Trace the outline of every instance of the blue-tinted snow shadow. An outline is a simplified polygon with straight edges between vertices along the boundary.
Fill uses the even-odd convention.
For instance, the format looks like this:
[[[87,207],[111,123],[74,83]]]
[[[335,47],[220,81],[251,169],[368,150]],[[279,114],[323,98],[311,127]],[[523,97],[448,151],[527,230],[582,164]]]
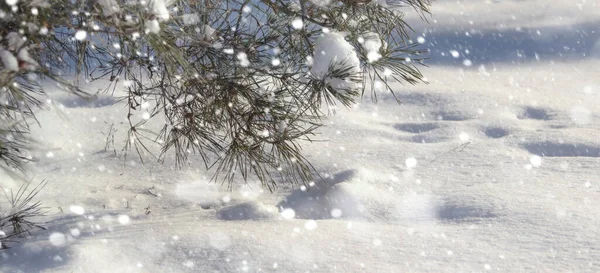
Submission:
[[[414,37],[423,35],[427,41],[420,47],[430,49],[429,59],[424,62],[429,65],[450,65],[463,66],[466,59],[470,60],[473,67],[497,63],[518,63],[555,60],[553,61],[578,60],[600,57],[600,22],[535,28],[487,29],[478,29],[476,25],[469,29],[447,29],[433,25],[429,28],[415,31]],[[450,51],[457,51],[460,55],[456,57]]]
[[[54,246],[49,241],[50,235],[54,232],[68,232],[75,222],[83,218],[72,216],[64,216],[53,220],[51,224],[44,224],[47,230],[37,229],[32,229],[28,235],[22,238],[13,238],[9,244],[7,244],[8,248],[0,251],[0,260],[1,268],[7,272],[41,272],[50,269],[66,265],[69,261],[69,250],[70,242],[60,246]]]
[[[74,96],[65,97],[56,99],[54,100],[67,108],[99,108],[113,105],[123,100],[123,98],[111,97],[108,96],[98,97],[85,98]]]
[[[52,219],[50,223],[44,224],[46,230],[38,229],[32,230],[30,234],[23,238],[15,238],[13,242],[9,245],[7,249],[0,250],[0,272],[43,272],[51,269],[63,267],[70,263],[73,254],[71,246],[77,244],[82,240],[111,231],[105,228],[100,230],[93,228],[98,221],[104,216],[110,216],[116,218],[118,213],[111,211],[111,212],[88,214],[88,217],[76,215],[65,215]],[[53,245],[50,241],[50,236],[54,233],[59,233],[64,235],[64,244],[60,245]],[[73,234],[74,230],[77,230],[79,234]],[[132,221],[138,217],[131,217]]]
[[[324,183],[319,184],[305,190],[299,189],[295,190],[283,200],[276,205],[280,208],[290,208],[294,210],[296,218],[301,219],[332,219],[331,211],[335,208],[344,209],[344,216],[351,217],[357,217],[359,214],[357,209],[358,203],[352,192],[350,192],[343,186],[358,175],[357,170],[351,169],[340,172],[329,178],[325,179]]]

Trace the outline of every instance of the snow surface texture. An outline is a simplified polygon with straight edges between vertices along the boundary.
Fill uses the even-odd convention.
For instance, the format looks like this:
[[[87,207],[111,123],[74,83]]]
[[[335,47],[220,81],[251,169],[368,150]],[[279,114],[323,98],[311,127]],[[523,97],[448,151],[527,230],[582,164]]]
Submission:
[[[101,132],[107,133],[111,123],[119,124],[127,116],[115,98],[101,97],[93,102],[82,101],[59,92],[51,92],[53,112],[38,116],[44,127],[33,133],[50,148],[35,155],[39,161],[32,166],[37,180],[48,179],[50,183],[39,196],[50,209],[47,231],[36,231],[25,243],[0,252],[0,272],[379,272],[600,272],[600,171],[600,57],[599,1],[459,1],[439,0],[434,3],[432,25],[422,25],[415,14],[408,16],[417,31],[414,40],[432,48],[432,58],[422,72],[429,77],[430,85],[396,86],[403,105],[397,105],[390,95],[379,94],[380,104],[372,104],[367,98],[351,110],[339,110],[322,132],[330,141],[304,145],[304,152],[329,183],[294,189],[284,186],[273,194],[262,192],[257,184],[236,187],[231,193],[207,181],[211,174],[201,168],[178,171],[169,164],[141,163],[133,156],[122,162],[110,151],[103,152],[105,142]],[[19,184],[7,177],[0,180],[3,187],[16,188]]]

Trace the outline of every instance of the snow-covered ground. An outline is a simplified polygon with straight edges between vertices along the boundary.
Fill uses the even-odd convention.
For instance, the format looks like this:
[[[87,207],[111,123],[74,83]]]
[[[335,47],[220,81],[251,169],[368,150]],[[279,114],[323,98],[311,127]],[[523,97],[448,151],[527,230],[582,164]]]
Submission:
[[[179,170],[147,160],[144,165],[132,154],[125,160],[105,148],[104,134],[113,122],[117,127],[117,140],[125,134],[120,124],[126,116],[124,107],[107,96],[89,105],[53,92],[54,105],[65,105],[61,116],[55,111],[38,115],[43,126],[33,134],[52,149],[41,151],[31,170],[36,182],[46,178],[50,183],[38,196],[50,210],[46,231],[36,231],[22,244],[0,252],[0,272],[483,272],[600,272],[600,0],[466,0],[462,1],[436,0],[429,26],[420,22],[416,14],[407,16],[432,53],[429,66],[422,69],[431,84],[414,86],[396,86],[403,105],[396,104],[390,95],[380,94],[377,105],[367,98],[351,110],[340,109],[322,130],[320,138],[330,140],[304,145],[305,154],[328,181],[327,185],[317,184],[308,191],[293,189],[283,183],[276,193],[263,192],[258,185],[239,186],[230,192],[216,184],[208,184],[210,176],[202,167]],[[4,177],[3,187],[16,187],[18,183]]]

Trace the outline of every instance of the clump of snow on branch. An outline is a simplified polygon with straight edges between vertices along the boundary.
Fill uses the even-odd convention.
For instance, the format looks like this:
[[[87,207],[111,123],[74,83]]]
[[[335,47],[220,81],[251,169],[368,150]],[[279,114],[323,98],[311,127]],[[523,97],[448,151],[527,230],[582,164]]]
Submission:
[[[157,19],[153,19],[146,22],[146,29],[148,33],[159,33],[160,29],[160,25],[158,20]]]
[[[35,70],[39,65],[37,61],[31,57],[29,52],[29,48],[25,46],[25,39],[19,34],[15,32],[11,32],[4,37],[8,42],[8,49],[0,49],[0,58],[2,62],[4,69],[11,71],[18,71],[22,68],[29,70]]]
[[[152,14],[156,16],[159,20],[163,20],[164,21],[169,20],[170,16],[168,7],[172,4],[173,4],[173,0],[153,0],[150,3],[152,11]]]
[[[212,41],[214,38],[216,30],[209,25],[204,25],[202,33],[203,33],[203,39],[207,41]]]
[[[313,62],[311,72],[314,76],[320,79],[324,79],[326,83],[337,89],[356,89],[359,87],[358,83],[350,81],[349,79],[334,78],[329,75],[330,67],[334,69],[342,69],[349,68],[349,75],[359,75],[361,71],[359,59],[354,48],[345,38],[343,34],[336,32],[329,32],[324,34],[316,40],[314,51]]]
[[[19,70],[19,66],[17,58],[13,55],[10,51],[2,49],[1,51],[0,49],[0,58],[1,58],[4,69],[11,71],[17,71]]]
[[[28,50],[28,48],[22,48],[19,52],[17,57],[22,61],[26,64],[25,65],[28,70],[32,70],[39,66],[38,62],[33,58],[31,56]]]
[[[329,0],[310,0],[310,2],[317,6],[324,7],[330,4],[332,2]]]
[[[104,16],[111,16],[115,13],[117,13],[121,10],[120,9],[116,0],[98,0],[98,3],[100,6]]]
[[[25,41],[23,37],[19,34],[15,32],[10,32],[10,33],[5,36],[7,37],[5,37],[8,42],[8,49],[13,51],[18,49],[22,47],[24,45]]]
[[[382,47],[382,42],[379,35],[376,33],[372,32],[368,32],[364,34],[363,34],[361,38],[359,40],[362,44],[367,53],[367,58],[369,62],[374,62],[380,59],[383,56],[380,54],[380,50]]]
[[[31,0],[33,1],[29,2],[29,6],[34,7],[39,7],[46,8],[50,7],[50,3],[46,0]]]

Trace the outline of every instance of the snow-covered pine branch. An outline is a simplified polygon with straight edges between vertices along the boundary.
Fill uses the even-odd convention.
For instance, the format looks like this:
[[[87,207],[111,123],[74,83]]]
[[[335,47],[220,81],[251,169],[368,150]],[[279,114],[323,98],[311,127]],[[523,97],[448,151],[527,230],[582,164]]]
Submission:
[[[302,183],[313,180],[314,168],[302,155],[300,140],[310,140],[320,125],[325,112],[323,106],[332,106],[338,102],[348,106],[358,98],[381,71],[386,71],[383,80],[417,83],[422,76],[414,66],[422,52],[409,43],[409,27],[403,20],[401,5],[371,1],[289,1],[273,0],[233,1],[215,0],[203,1],[163,0],[129,1],[116,0],[74,1],[44,0],[0,2],[0,38],[2,99],[8,103],[3,109],[2,122],[16,124],[18,128],[12,136],[23,141],[18,145],[5,136],[0,136],[0,147],[6,147],[0,155],[12,167],[21,167],[27,146],[24,135],[28,130],[25,121],[33,117],[34,109],[45,106],[38,98],[44,95],[43,84],[50,80],[77,96],[89,97],[84,86],[77,83],[101,80],[109,82],[105,90],[123,89],[128,110],[128,130],[124,156],[133,150],[142,158],[144,153],[154,154],[146,143],[151,141],[162,147],[158,159],[174,156],[178,164],[187,165],[192,154],[199,154],[207,166],[215,166],[220,177],[232,183],[239,176],[244,180],[256,177],[269,189],[279,182]],[[404,4],[427,13],[428,0],[400,0]],[[146,124],[157,121],[157,116],[166,118],[161,131],[148,130]]]

